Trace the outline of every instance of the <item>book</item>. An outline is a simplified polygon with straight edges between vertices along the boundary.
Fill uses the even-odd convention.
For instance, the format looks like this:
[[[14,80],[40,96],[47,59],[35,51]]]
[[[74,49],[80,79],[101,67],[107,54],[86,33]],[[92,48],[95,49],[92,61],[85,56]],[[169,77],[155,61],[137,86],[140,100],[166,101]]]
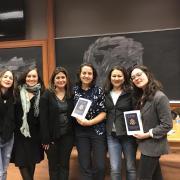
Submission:
[[[135,134],[139,132],[143,132],[143,128],[141,116],[140,110],[134,110],[132,111],[126,111],[124,112],[125,126],[126,124],[127,135],[131,135]]]
[[[83,119],[85,118],[92,103],[90,100],[83,98],[79,98],[75,106],[71,115],[72,116],[78,118]]]

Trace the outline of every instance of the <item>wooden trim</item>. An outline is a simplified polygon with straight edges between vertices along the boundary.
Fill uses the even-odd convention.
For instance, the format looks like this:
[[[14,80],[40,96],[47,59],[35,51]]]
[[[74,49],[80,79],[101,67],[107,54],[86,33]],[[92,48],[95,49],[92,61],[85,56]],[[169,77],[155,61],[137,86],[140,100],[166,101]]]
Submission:
[[[48,56],[49,68],[48,66],[49,70],[49,77],[50,77],[56,66],[55,59],[55,46],[54,31],[55,33],[54,29],[54,25],[55,27],[54,22],[54,0],[48,0],[48,4],[47,9],[48,7],[47,14],[47,21],[48,37],[48,41],[47,39],[48,45]]]
[[[42,47],[42,63],[43,71],[42,69],[43,75],[43,79],[46,87],[48,85],[48,81],[49,77],[48,76],[49,72],[48,74],[48,69],[47,52],[47,41],[45,40],[22,40],[20,41],[10,41],[0,42],[0,48],[18,48],[29,47],[33,47],[35,46],[40,47],[38,46]]]

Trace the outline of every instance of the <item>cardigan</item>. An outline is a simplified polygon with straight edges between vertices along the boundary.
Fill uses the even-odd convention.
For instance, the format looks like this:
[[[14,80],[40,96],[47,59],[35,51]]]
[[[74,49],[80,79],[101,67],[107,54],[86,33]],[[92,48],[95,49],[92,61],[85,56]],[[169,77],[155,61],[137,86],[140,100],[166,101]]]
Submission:
[[[43,94],[41,97],[40,102],[40,120],[41,134],[42,144],[48,144],[52,142],[56,139],[56,126],[59,116],[59,107],[57,98],[54,92],[51,92],[51,91],[47,89]],[[67,116],[68,123],[63,127],[62,128],[63,134],[66,133],[73,133],[74,119],[71,115],[73,108],[73,99],[71,98],[66,98],[67,104],[68,105]]]

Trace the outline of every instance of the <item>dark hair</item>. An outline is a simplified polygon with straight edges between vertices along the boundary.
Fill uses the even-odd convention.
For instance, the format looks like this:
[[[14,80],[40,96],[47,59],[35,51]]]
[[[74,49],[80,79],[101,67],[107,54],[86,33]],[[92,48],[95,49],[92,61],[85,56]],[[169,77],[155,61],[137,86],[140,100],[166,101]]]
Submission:
[[[51,76],[49,83],[49,90],[55,93],[54,78],[55,80],[56,75],[60,73],[60,72],[64,74],[66,76],[67,82],[66,86],[65,87],[66,93],[66,97],[69,98],[70,98],[72,94],[72,90],[71,83],[68,71],[63,67],[56,67]]]
[[[135,66],[131,68],[130,72],[130,76],[132,72],[134,69],[139,69],[143,71],[146,75],[148,79],[148,82],[144,90],[142,90],[142,89],[135,86],[133,82],[132,85],[134,89],[135,95],[135,96],[137,99],[137,107],[139,108],[144,105],[145,102],[149,100],[153,100],[152,99],[157,91],[160,90],[162,90],[162,86],[160,82],[157,80],[155,78],[153,74],[148,67],[147,67],[143,65],[135,65]]]
[[[91,68],[93,71],[93,79],[90,85],[91,86],[95,85],[96,83],[97,76],[97,72],[93,65],[90,63],[85,63],[81,64],[77,73],[77,78],[78,80],[76,84],[80,86],[82,85],[82,83],[80,77],[81,72],[83,67],[87,66]]]
[[[4,68],[4,69],[0,71],[0,80],[4,74],[8,71],[10,71],[12,73],[13,77],[13,82],[11,87],[7,90],[8,92],[8,94],[12,94],[14,101],[15,99],[15,93],[16,95],[15,91],[16,93],[16,87],[17,83],[16,85],[17,81],[16,83],[16,77],[13,71],[7,68]],[[1,86],[1,82],[0,85],[0,90],[2,87]]]
[[[124,76],[124,81],[122,85],[122,89],[125,93],[126,92],[130,90],[130,83],[128,75],[126,69],[124,67],[120,66],[116,65],[118,66],[113,66],[109,72],[107,76],[105,81],[104,88],[105,93],[109,93],[113,88],[113,86],[111,82],[111,75],[114,70],[118,70],[122,72]]]
[[[18,86],[23,86],[21,85],[26,84],[26,78],[28,73],[33,70],[36,70],[38,75],[38,83],[42,84],[41,85],[41,93],[43,93],[44,89],[45,89],[43,80],[42,79],[40,76],[40,73],[36,65],[32,65],[34,66],[29,66],[20,76],[18,80]]]

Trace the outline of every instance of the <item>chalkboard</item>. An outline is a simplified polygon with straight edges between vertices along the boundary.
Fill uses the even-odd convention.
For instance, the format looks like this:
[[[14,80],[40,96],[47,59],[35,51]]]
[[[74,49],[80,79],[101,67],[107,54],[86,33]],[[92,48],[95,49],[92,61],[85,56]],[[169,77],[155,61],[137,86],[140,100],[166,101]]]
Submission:
[[[143,64],[149,67],[154,74],[157,79],[160,80],[163,85],[165,94],[166,93],[170,100],[180,100],[180,79],[179,81],[180,75],[180,29],[173,29],[169,30],[165,30],[147,32],[125,33],[113,34],[93,36],[77,37],[68,38],[56,39],[56,66],[63,66],[69,70],[72,80],[75,81],[75,75],[77,70],[79,66],[83,61],[84,54],[93,43],[98,39],[104,37],[113,37],[120,36],[132,39],[137,42],[141,43],[143,48],[142,59]]]

